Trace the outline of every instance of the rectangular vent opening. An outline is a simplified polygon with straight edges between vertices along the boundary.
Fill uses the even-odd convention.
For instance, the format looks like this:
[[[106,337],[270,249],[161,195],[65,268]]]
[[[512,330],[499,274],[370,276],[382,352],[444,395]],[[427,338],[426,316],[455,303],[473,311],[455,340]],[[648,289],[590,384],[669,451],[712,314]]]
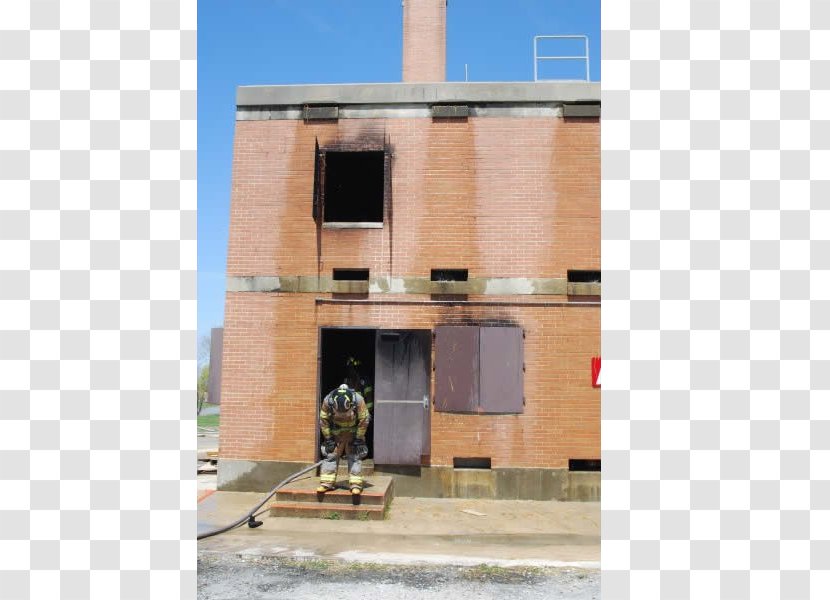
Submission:
[[[468,281],[468,269],[431,269],[431,281],[438,282],[464,281]]]
[[[453,457],[453,468],[476,469],[491,469],[491,458],[479,457]]]
[[[569,459],[569,471],[586,471],[597,472],[601,471],[601,459]]]
[[[339,117],[339,107],[336,105],[303,105],[303,117],[306,121],[311,120],[337,120]]]
[[[333,281],[369,281],[369,269],[347,269],[333,269]]]
[[[597,270],[567,270],[567,281],[570,283],[601,283],[601,271]]]
[[[446,104],[442,105],[433,105],[432,110],[432,117],[437,118],[466,119],[470,114],[470,109],[468,105],[453,105]]]

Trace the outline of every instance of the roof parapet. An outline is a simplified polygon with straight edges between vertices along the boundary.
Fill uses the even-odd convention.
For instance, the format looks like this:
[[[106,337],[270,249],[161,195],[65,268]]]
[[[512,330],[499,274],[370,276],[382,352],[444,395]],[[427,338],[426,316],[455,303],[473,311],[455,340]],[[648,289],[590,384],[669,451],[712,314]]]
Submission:
[[[393,104],[426,105],[445,103],[461,104],[492,103],[585,103],[596,104],[600,102],[600,82],[556,81],[552,82],[473,82],[339,84],[252,86],[241,86],[237,88],[237,107],[300,106],[318,104],[344,105]]]

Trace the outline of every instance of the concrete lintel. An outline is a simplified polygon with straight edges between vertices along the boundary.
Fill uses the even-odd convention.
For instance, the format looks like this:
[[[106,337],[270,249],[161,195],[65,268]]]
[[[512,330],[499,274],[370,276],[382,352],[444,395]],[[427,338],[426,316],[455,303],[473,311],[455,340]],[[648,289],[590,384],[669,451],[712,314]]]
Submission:
[[[563,105],[556,103],[535,103],[504,103],[498,104],[490,103],[469,107],[469,117],[499,117],[503,118],[518,117],[563,117]],[[339,110],[339,119],[386,119],[409,118],[434,118],[430,104],[410,105],[389,105],[346,105]],[[275,108],[238,106],[236,119],[240,121],[257,120],[304,120],[303,110],[299,107],[287,107]]]
[[[231,292],[261,292],[338,293],[407,294],[459,294],[482,295],[546,295],[597,296],[601,295],[601,285],[597,283],[579,284],[568,283],[565,278],[471,278],[467,281],[436,282],[422,276],[390,277],[386,276],[374,277],[366,281],[360,281],[357,287],[340,282],[333,282],[330,275],[312,276],[260,276],[228,277],[227,290]]]
[[[452,103],[513,102],[557,102],[564,103],[600,101],[600,82],[557,81],[553,82],[461,82],[342,84],[250,86],[237,87],[237,106],[300,106],[308,104],[351,104]]]

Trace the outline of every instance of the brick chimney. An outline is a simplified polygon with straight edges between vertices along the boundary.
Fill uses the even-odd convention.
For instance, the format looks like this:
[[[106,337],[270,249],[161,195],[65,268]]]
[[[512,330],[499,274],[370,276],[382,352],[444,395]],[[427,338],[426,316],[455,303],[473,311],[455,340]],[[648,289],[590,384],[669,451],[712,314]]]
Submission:
[[[447,0],[402,0],[403,10],[403,82],[444,82],[446,77],[446,10]]]

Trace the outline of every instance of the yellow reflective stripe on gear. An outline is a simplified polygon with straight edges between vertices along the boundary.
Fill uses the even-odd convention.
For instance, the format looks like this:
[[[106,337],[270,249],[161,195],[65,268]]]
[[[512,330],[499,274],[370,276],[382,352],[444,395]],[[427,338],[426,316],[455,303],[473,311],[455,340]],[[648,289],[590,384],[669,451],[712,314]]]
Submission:
[[[362,484],[363,480],[362,476],[352,475],[349,478],[349,483],[352,484]]]
[[[320,475],[320,479],[321,483],[331,483],[335,482],[336,478],[336,473],[323,473]]]
[[[323,437],[330,437],[332,434],[330,425],[329,420],[329,412],[327,403],[324,398],[319,415],[321,434],[322,432]]]
[[[365,438],[366,432],[368,428],[370,420],[370,416],[368,408],[362,396],[358,402],[358,421],[356,437],[361,438]]]

